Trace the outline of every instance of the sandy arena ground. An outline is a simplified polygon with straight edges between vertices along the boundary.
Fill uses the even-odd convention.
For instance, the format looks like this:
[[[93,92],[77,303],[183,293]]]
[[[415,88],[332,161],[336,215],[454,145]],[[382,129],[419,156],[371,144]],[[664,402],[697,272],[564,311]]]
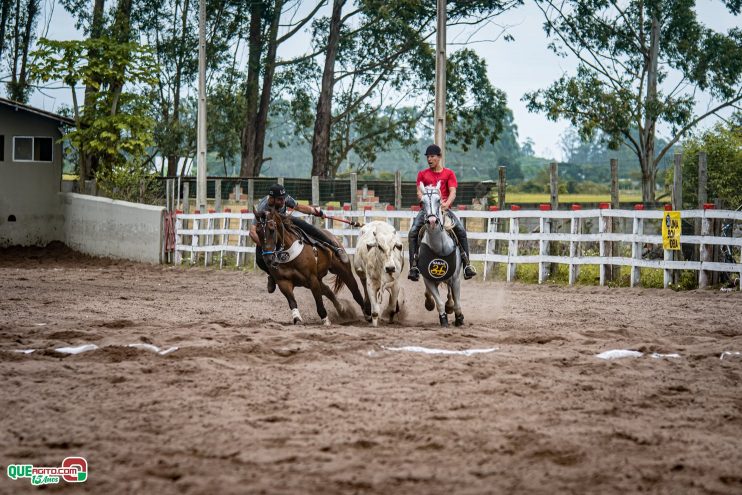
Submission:
[[[742,356],[720,359],[722,351],[742,351],[742,296],[738,293],[518,285],[466,282],[463,290],[466,326],[442,332],[435,315],[422,309],[422,284],[405,283],[407,309],[404,323],[371,328],[363,322],[321,327],[308,290],[298,292],[305,326],[292,327],[287,303],[280,293],[266,294],[264,275],[227,270],[159,267],[83,257],[58,246],[47,250],[0,250],[0,493],[36,493],[29,480],[11,480],[5,475],[8,463],[58,466],[64,457],[80,455],[89,461],[88,482],[46,486],[45,492],[121,494],[378,493],[742,493]],[[385,350],[410,345],[453,350],[496,347],[496,352],[471,356],[437,356]],[[613,348],[644,351],[644,357],[605,361],[594,355]],[[53,348],[94,342],[102,349],[64,358]],[[140,342],[180,349],[166,356],[124,346]],[[651,358],[650,353],[680,353],[680,358]],[[11,352],[32,347],[38,351],[28,355]]]

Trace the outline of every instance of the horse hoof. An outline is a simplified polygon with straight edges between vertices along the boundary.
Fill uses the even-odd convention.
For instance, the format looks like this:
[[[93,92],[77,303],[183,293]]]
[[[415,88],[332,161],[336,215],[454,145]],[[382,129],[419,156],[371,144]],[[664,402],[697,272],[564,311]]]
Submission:
[[[364,315],[366,321],[370,323],[371,321],[372,323],[372,317],[369,315]]]
[[[463,325],[464,323],[464,318],[463,314],[462,315],[458,315],[455,317],[455,321],[454,325],[458,327]]]
[[[293,324],[295,325],[299,325],[303,324],[303,320],[300,318],[294,318],[293,320]]]
[[[432,311],[435,307],[435,303],[431,297],[426,296],[425,303],[425,309],[429,311]]]
[[[371,323],[373,327],[378,327],[378,317],[372,319]]]
[[[448,318],[447,314],[443,313],[445,314],[439,315],[440,326],[446,328],[449,326]]]
[[[325,326],[331,326],[331,321],[330,323],[329,317],[326,317],[322,319],[322,324]]]

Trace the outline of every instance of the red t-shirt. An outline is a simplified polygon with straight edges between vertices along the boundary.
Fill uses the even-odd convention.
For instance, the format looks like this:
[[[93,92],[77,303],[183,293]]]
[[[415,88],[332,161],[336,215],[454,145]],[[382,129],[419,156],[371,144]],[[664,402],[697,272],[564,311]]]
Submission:
[[[450,169],[444,168],[439,172],[434,172],[432,169],[429,168],[419,171],[417,178],[418,188],[421,181],[424,186],[435,186],[439,180],[441,183],[440,187],[442,200],[446,201],[449,195],[449,188],[457,188],[457,180],[454,172]]]

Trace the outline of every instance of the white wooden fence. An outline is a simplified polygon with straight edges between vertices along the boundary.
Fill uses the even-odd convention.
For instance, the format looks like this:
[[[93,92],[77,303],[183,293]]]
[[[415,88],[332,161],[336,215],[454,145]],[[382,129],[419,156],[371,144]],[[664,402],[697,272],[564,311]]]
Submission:
[[[593,209],[570,211],[513,210],[503,211],[456,211],[461,220],[479,219],[486,223],[486,231],[480,232],[468,231],[472,251],[471,260],[483,262],[485,280],[493,262],[506,264],[506,277],[509,282],[515,279],[516,265],[525,263],[538,264],[538,283],[546,281],[551,263],[568,265],[570,286],[576,282],[580,265],[598,265],[600,269],[600,284],[605,285],[607,266],[631,266],[631,286],[639,286],[641,268],[664,269],[664,286],[670,285],[673,270],[693,270],[698,272],[700,287],[708,286],[709,272],[738,273],[742,279],[742,263],[711,262],[713,246],[730,246],[738,255],[742,245],[742,239],[711,235],[711,219],[742,221],[742,212],[723,210],[685,210],[680,213],[683,220],[701,219],[701,235],[683,235],[680,242],[700,246],[700,261],[675,260],[674,251],[664,251],[664,259],[644,259],[644,245],[662,245],[661,226],[663,211]],[[201,252],[205,264],[211,264],[214,253],[219,253],[219,267],[224,263],[225,253],[235,253],[237,266],[246,263],[245,254],[255,254],[255,248],[248,235],[253,213],[214,212],[205,214],[176,214],[176,230],[175,259],[176,265],[185,261],[196,263]],[[412,219],[417,213],[413,211],[335,211],[327,212],[333,215],[366,223],[372,220]],[[325,227],[343,240],[350,255],[354,253],[354,241],[360,230],[325,219]],[[633,227],[630,233],[610,232],[613,218],[631,219]],[[610,243],[630,243],[632,256],[608,256]],[[559,256],[549,254],[552,241],[569,245],[569,255]],[[523,219],[538,221],[538,231],[523,232],[520,225]],[[538,254],[519,254],[519,249],[526,243],[538,243]],[[597,221],[598,233],[583,233],[583,224],[589,220]],[[584,243],[598,243],[598,255],[584,255]],[[569,222],[569,233],[555,232],[556,228],[551,228],[558,222]],[[497,241],[507,243],[507,254],[492,252]],[[484,252],[476,252],[476,244],[483,244]],[[406,238],[408,233],[402,230],[401,237]]]

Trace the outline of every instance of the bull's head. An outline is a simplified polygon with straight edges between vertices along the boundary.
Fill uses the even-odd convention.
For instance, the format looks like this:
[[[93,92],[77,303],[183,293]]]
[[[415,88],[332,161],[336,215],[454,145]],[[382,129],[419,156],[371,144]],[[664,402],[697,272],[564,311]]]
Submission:
[[[395,273],[399,269],[400,271],[402,267],[397,267],[395,260],[396,251],[402,252],[403,246],[401,242],[394,236],[381,236],[381,239],[374,231],[374,240],[366,244],[370,254],[371,253],[375,252],[378,258],[380,258],[383,262],[383,266],[386,273],[391,274]]]

